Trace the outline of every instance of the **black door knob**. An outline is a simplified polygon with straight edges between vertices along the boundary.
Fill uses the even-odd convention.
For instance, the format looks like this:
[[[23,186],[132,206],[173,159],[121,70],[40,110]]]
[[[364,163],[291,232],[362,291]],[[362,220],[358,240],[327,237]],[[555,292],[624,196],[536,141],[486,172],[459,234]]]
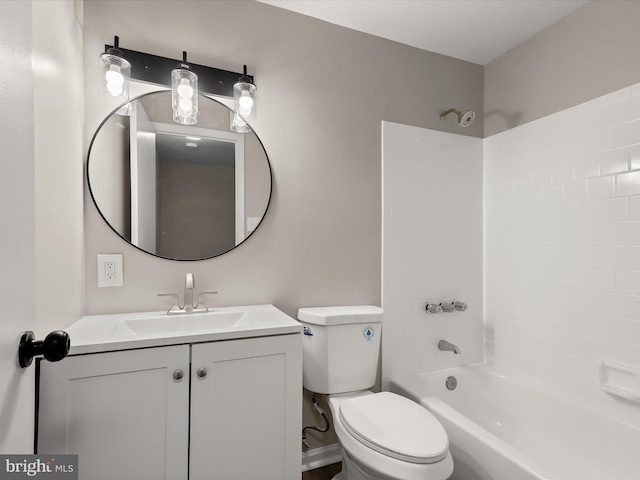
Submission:
[[[66,357],[70,348],[70,337],[66,332],[59,330],[50,333],[45,337],[44,341],[36,341],[34,333],[30,331],[25,332],[21,337],[18,354],[19,365],[23,368],[30,366],[34,356],[42,355],[47,360],[53,362],[59,361]]]

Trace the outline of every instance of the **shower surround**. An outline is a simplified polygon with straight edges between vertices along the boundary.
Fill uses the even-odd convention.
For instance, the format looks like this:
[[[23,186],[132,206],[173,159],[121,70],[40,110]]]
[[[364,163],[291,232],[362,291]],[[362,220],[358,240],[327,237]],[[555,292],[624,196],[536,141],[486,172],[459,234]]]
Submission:
[[[385,311],[382,342],[382,386],[387,389],[390,376],[423,372],[454,365],[458,366],[483,361],[482,303],[482,139],[431,130],[383,121],[383,246],[382,305]],[[425,312],[426,304],[455,300],[467,303],[468,310],[434,314]],[[438,343],[442,338],[458,346],[462,353],[457,355],[439,350]]]
[[[640,85],[635,85],[519,127],[485,139],[484,165],[485,199],[485,350],[488,362],[552,386],[579,401],[623,422],[640,428],[640,404],[623,400],[600,390],[601,365],[604,360],[640,367]]]
[[[628,393],[640,388],[640,85],[634,85],[480,141],[483,153],[471,148],[445,165],[435,149],[418,147],[425,137],[430,141],[474,142],[464,136],[441,137],[438,132],[393,124],[383,126],[384,149],[383,300],[385,311],[383,354],[383,386],[417,384],[430,372],[481,362],[468,370],[471,375],[480,370],[497,378],[505,378],[492,372],[504,372],[525,390],[533,385],[558,399],[558,415],[563,404],[591,411],[600,420],[577,426],[575,433],[614,431],[618,427],[630,432],[640,430],[640,403],[603,391],[602,383],[626,388]],[[484,312],[430,315],[420,309],[432,296],[450,296],[478,283],[469,281],[479,272],[471,266],[482,256],[485,262],[479,273],[484,280]],[[459,214],[465,202],[470,216],[461,222],[452,222],[444,227],[437,221],[417,234],[416,225],[434,217],[441,222],[452,205],[451,218]],[[601,470],[614,478],[624,478],[635,460],[614,466],[614,457],[604,457]],[[472,424],[490,424],[495,419],[498,402],[487,401],[484,410],[477,406]],[[454,434],[451,449],[467,456],[465,438],[479,438],[474,427]],[[468,241],[467,269],[457,269],[449,262],[463,238]],[[462,356],[436,350],[432,342],[440,337],[460,345]],[[482,218],[484,246],[469,228],[476,216]],[[478,195],[466,173],[483,179],[483,194]],[[400,195],[394,194],[401,176],[407,180],[407,189]],[[408,392],[417,398],[440,397],[437,392]],[[534,454],[524,446],[513,458]],[[442,179],[417,188],[423,178]],[[455,171],[464,158],[470,171]],[[611,369],[611,364],[630,367],[629,372]],[[391,221],[398,210],[405,223]],[[442,378],[461,370],[440,371]],[[481,374],[473,382],[487,386]],[[574,452],[587,458],[591,455],[586,450]],[[472,307],[476,300],[472,295],[466,300]],[[483,172],[476,171],[478,162],[483,164]],[[466,415],[462,407],[454,416]],[[483,200],[481,211],[473,210]],[[552,466],[541,464],[542,471]]]

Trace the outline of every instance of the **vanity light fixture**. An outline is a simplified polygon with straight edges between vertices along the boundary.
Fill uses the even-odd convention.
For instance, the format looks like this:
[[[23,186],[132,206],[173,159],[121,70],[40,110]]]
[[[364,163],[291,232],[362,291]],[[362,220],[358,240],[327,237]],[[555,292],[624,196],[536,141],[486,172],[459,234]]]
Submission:
[[[192,125],[197,123],[198,102],[198,76],[192,71],[190,66],[187,62],[187,52],[183,50],[183,60],[171,73],[172,104],[173,114],[173,120],[177,123],[187,125]]]
[[[128,78],[170,87],[172,91],[173,120],[180,124],[191,125],[197,123],[198,93],[235,98],[235,92],[238,91],[238,96],[234,103],[234,110],[231,116],[231,130],[244,133],[252,130],[246,122],[247,118],[255,118],[255,96],[256,88],[252,76],[247,75],[246,65],[242,74],[187,62],[186,51],[181,62],[167,58],[141,52],[119,48],[119,39],[116,35],[113,46],[105,45],[105,53],[101,57],[105,66],[105,79],[112,76],[115,83],[105,89],[112,97],[119,91],[118,84],[121,78],[116,75],[122,73],[122,91],[127,93],[123,100],[127,102],[129,89]],[[107,57],[110,62],[107,67]]]
[[[105,46],[105,52],[101,56],[103,77],[102,84],[102,92],[106,95],[123,102],[129,101],[129,81],[131,70],[131,64],[125,57],[123,53],[119,48],[119,37],[115,35],[113,47]]]
[[[231,129],[236,132],[245,133],[251,130],[249,126],[246,122],[246,119],[254,117],[255,107],[255,98],[256,86],[252,83],[251,79],[247,74],[247,66],[243,65],[243,74],[233,86],[234,102],[234,112],[231,124]]]

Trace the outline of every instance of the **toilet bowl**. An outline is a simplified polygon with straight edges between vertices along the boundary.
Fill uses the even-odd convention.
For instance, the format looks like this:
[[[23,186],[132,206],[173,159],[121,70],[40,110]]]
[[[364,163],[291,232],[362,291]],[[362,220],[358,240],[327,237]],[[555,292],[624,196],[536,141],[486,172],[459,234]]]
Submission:
[[[441,424],[424,408],[408,399],[389,392],[374,393],[366,391],[329,396],[329,403],[334,421],[334,427],[340,443],[343,460],[343,471],[333,480],[443,480],[448,478],[453,470],[453,462],[448,449],[448,438]]]
[[[333,480],[446,480],[453,473],[453,461],[448,449],[448,438],[443,427],[433,415],[417,403],[390,392],[373,393],[367,389],[374,385],[379,353],[383,311],[379,307],[365,306],[315,307],[298,309],[298,318],[304,326],[303,349],[303,384],[306,389],[316,393],[328,394],[335,429],[340,445],[344,468]]]

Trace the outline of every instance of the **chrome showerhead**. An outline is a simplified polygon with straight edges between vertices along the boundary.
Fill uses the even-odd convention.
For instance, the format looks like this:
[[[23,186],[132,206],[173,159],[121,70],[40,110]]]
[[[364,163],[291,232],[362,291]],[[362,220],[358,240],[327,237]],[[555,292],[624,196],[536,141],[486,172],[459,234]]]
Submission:
[[[456,109],[451,109],[439,112],[439,119],[444,120],[449,113],[455,113],[458,118],[458,124],[463,127],[469,126],[474,120],[476,115],[474,111],[470,110],[464,111],[460,111]]]
[[[458,122],[460,126],[465,127],[469,126],[474,120],[475,118],[475,112],[470,110],[469,111],[465,111],[458,115]]]

